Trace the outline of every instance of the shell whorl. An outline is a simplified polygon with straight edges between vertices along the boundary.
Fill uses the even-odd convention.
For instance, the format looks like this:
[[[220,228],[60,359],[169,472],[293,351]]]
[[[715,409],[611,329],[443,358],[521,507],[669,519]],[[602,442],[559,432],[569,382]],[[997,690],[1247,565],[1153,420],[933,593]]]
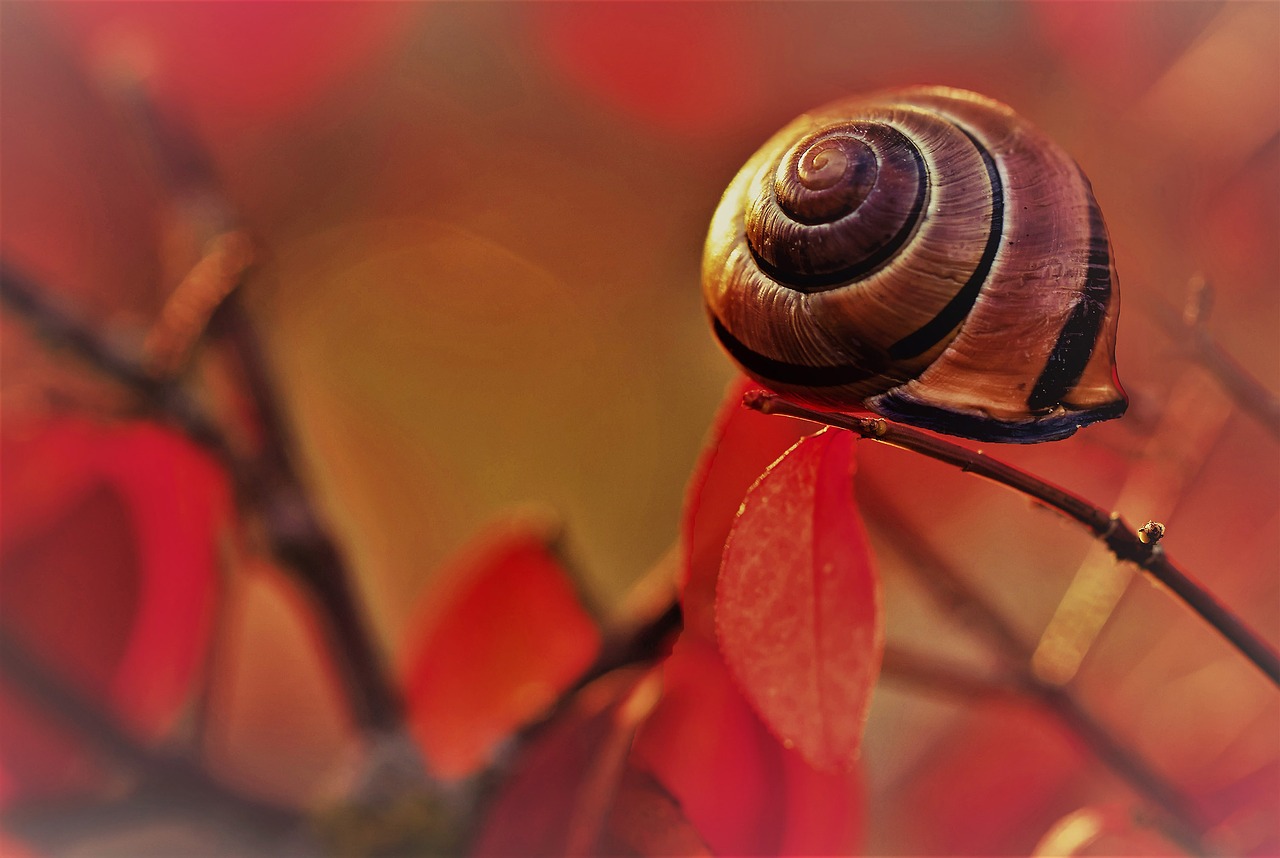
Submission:
[[[1126,404],[1112,369],[1118,298],[1106,229],[1086,178],[1062,149],[1003,105],[972,93],[940,88],[913,88],[832,105],[798,118],[767,142],[731,183],[713,219],[703,266],[704,295],[716,334],[731,356],[755,379],[787,397],[822,407],[871,410],[950,433],[991,440],[1035,441],[1067,436],[1085,423],[1120,415]]]

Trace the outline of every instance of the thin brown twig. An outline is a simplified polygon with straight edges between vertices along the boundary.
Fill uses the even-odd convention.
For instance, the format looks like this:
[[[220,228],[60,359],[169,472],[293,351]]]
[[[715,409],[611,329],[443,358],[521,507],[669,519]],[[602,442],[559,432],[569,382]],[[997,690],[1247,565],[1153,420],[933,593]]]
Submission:
[[[1237,362],[1212,336],[1203,321],[1198,319],[1189,324],[1184,315],[1159,299],[1144,301],[1153,317],[1172,339],[1188,352],[1195,362],[1213,375],[1237,406],[1254,417],[1276,437],[1280,440],[1280,399]]]
[[[970,697],[997,691],[1020,691],[1040,703],[1086,746],[1100,761],[1161,812],[1167,832],[1193,852],[1203,851],[1198,815],[1191,801],[1142,757],[1090,714],[1067,688],[1042,680],[1030,666],[1034,646],[988,598],[970,583],[933,546],[913,533],[900,510],[883,493],[874,492],[864,511],[871,523],[878,524],[907,562],[905,566],[945,609],[959,608],[994,645],[1006,664],[1004,681],[974,675],[941,662],[925,661],[926,657],[896,653],[891,660],[887,650],[885,666],[919,682],[929,681],[936,689]]]
[[[766,413],[782,414],[851,431],[863,438],[918,453],[1015,489],[1084,526],[1106,545],[1118,560],[1131,562],[1169,590],[1208,623],[1276,685],[1280,687],[1280,654],[1236,615],[1170,560],[1158,543],[1144,543],[1136,531],[1118,515],[1013,466],[919,430],[877,418],[867,418],[811,410],[762,391],[750,391],[744,397],[744,405]]]

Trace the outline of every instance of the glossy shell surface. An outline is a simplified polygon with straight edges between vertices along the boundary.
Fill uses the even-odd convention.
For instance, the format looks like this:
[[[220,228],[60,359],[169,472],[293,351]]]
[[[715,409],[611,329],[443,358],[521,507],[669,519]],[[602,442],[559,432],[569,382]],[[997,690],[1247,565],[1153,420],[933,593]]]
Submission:
[[[964,437],[1024,443],[1067,437],[1081,425],[1122,415],[1127,403],[1113,368],[1119,294],[1107,230],[1088,180],[1073,160],[1050,139],[1004,105],[974,93],[939,87],[917,87],[842,101],[801,116],[768,141],[733,179],[714,216],[703,260],[704,297],[714,331],[727,352],[757,381],[780,394],[808,405],[846,411],[868,409],[897,420]]]

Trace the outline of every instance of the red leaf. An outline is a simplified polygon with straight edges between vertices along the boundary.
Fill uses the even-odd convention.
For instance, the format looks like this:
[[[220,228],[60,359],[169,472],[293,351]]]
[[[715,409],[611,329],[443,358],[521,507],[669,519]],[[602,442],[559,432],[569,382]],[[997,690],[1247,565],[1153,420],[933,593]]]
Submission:
[[[682,525],[683,548],[685,559],[682,582],[682,604],[686,628],[704,636],[708,640],[715,640],[714,606],[716,585],[726,540],[746,492],[764,470],[802,437],[813,431],[813,425],[803,421],[764,414],[741,406],[743,394],[759,386],[741,377],[730,385],[712,428],[708,442],[686,493]]]
[[[209,6],[198,4],[143,4],[88,4],[51,8],[51,20],[88,63],[116,71],[122,63],[129,72],[148,74],[156,95],[165,103],[185,109],[202,126],[229,133],[298,113],[397,44],[397,33],[406,32],[419,11],[404,4],[325,4],[309,9],[286,3],[255,3]]]
[[[725,660],[763,720],[787,743],[793,743],[810,763],[827,772],[849,766],[857,758],[872,688],[878,673],[884,643],[878,579],[871,565],[866,536],[856,510],[851,487],[853,436],[845,432],[825,431],[800,442],[763,475],[747,495],[726,547],[717,594],[717,627]]]
[[[445,574],[444,589],[431,589],[411,631],[405,683],[411,728],[436,774],[447,779],[464,776],[485,762],[493,747],[518,727],[541,712],[591,663],[600,645],[600,635],[591,617],[584,611],[565,571],[547,546],[546,534],[526,527],[489,537]]]
[[[147,423],[103,426],[80,420],[63,420],[34,427],[6,427],[0,483],[0,620],[38,660],[146,738],[158,736],[171,727],[208,643],[221,533],[229,515],[230,491],[221,469],[183,437]],[[85,766],[67,737],[49,728],[18,698],[4,705],[4,761],[15,792],[56,792],[83,781]]]
[[[762,68],[755,56],[769,48],[758,31],[744,25],[743,17],[730,8],[709,4],[590,4],[572,7],[541,3],[529,9],[548,65],[567,80],[606,104],[667,131],[698,137],[746,122],[758,112],[758,94],[762,89]]]
[[[681,808],[714,854],[845,854],[855,849],[861,830],[861,788],[856,776],[845,772],[825,773],[814,769],[793,750],[785,748],[761,721],[739,691],[714,646],[697,635],[682,634],[663,668],[663,691],[661,701],[637,735],[631,758],[636,767],[649,773],[679,802]]]

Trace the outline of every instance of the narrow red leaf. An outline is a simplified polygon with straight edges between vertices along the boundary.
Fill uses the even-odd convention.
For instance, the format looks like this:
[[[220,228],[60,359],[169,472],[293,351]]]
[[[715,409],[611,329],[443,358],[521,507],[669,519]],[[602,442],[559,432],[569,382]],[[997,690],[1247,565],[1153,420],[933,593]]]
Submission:
[[[856,773],[842,772],[828,773],[815,770],[794,750],[786,748],[764,724],[736,686],[715,646],[696,634],[682,634],[664,665],[662,698],[636,737],[631,759],[636,768],[650,774],[675,800],[714,855],[804,854],[821,855],[849,854],[856,849],[861,831],[861,785]]]
[[[714,604],[717,579],[726,540],[746,492],[765,469],[801,438],[813,431],[813,425],[803,421],[764,414],[741,406],[743,394],[759,386],[741,377],[730,385],[714,422],[704,452],[687,489],[682,524],[682,539],[685,562],[681,582],[685,628],[702,635],[708,640],[715,640]]]
[[[436,774],[447,779],[464,776],[483,764],[496,744],[547,707],[594,659],[600,644],[599,630],[581,605],[566,572],[547,545],[547,535],[539,529],[524,527],[489,536],[444,574],[443,586],[429,591],[410,634],[405,683],[411,728]]]
[[[864,724],[883,649],[883,632],[878,579],[872,567],[867,541],[851,492],[853,437],[846,432],[826,431],[798,443],[764,475],[748,493],[726,546],[717,593],[716,620],[725,660],[754,708],[785,743],[793,744],[811,764],[828,772],[851,766],[858,755]]]

